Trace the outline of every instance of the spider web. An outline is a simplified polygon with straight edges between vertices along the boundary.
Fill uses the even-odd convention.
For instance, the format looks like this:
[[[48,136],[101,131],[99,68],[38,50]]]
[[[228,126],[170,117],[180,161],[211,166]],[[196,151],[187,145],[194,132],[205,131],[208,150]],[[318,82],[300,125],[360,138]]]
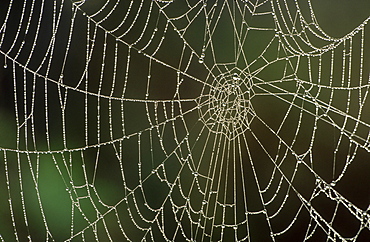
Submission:
[[[37,0],[18,2],[11,0],[0,3],[0,52],[3,57],[3,67],[0,71],[1,84],[0,147],[0,194],[0,240],[5,241],[94,241],[219,241],[362,241],[370,237],[370,206],[369,153],[370,149],[369,64],[369,4],[358,0],[358,6],[338,1],[234,0],[195,1],[188,0],[160,1],[141,0],[123,1],[110,0],[52,1]]]

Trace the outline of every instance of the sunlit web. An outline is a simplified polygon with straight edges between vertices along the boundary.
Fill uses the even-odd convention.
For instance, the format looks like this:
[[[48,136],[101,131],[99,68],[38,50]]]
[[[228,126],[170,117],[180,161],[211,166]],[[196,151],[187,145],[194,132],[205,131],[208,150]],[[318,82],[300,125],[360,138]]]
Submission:
[[[17,1],[9,0],[0,3],[0,50],[3,66],[0,71],[0,165],[0,241],[124,241],[307,241],[364,241],[370,237],[370,159],[369,47],[369,3],[344,1],[230,0],[199,1],[187,0],[160,1],[156,0]]]

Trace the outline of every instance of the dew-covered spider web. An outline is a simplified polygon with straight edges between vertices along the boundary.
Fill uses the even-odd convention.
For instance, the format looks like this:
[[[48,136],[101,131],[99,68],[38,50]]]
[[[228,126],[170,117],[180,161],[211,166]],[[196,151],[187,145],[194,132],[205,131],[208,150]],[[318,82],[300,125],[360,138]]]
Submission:
[[[0,241],[311,241],[368,241],[370,237],[370,62],[370,5],[369,1],[299,0],[167,0],[82,0],[78,1],[62,0],[3,0],[0,7]]]

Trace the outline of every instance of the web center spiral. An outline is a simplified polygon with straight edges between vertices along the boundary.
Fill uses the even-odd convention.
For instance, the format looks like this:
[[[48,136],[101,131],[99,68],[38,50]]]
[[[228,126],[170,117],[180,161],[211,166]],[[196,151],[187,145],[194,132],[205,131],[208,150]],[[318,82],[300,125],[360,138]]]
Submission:
[[[202,97],[206,97],[200,105],[200,119],[208,128],[211,132],[225,135],[229,139],[233,139],[246,131],[249,127],[255,115],[253,107],[251,103],[251,99],[254,95],[251,78],[238,69],[236,69],[230,72],[221,74],[216,77],[208,94]]]

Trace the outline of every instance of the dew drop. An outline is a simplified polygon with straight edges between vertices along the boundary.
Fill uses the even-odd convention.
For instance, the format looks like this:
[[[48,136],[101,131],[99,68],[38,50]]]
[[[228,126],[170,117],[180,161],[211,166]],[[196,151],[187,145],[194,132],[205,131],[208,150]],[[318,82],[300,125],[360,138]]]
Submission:
[[[4,67],[6,70],[7,66],[7,59],[5,55],[4,63]]]

